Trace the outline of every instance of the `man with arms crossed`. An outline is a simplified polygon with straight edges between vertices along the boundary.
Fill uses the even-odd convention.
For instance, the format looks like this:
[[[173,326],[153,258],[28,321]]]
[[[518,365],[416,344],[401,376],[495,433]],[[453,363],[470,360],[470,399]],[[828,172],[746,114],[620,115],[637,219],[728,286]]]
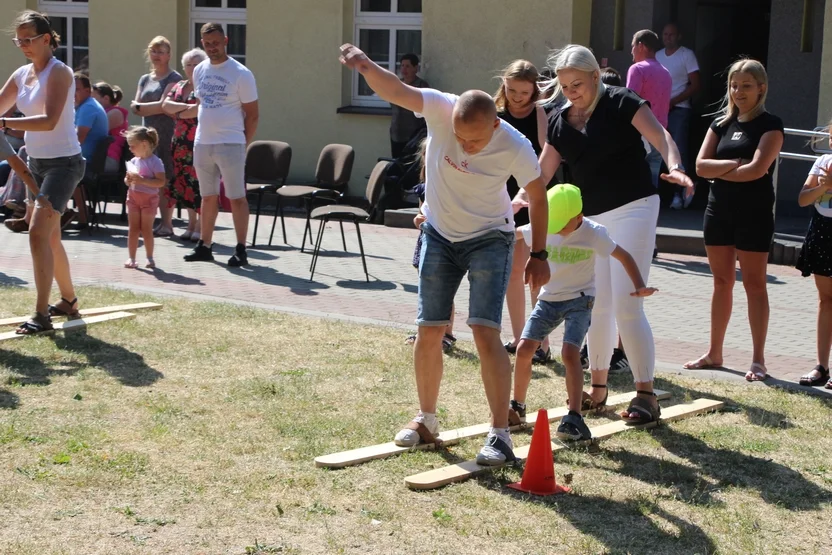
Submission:
[[[201,237],[193,251],[184,257],[186,261],[213,261],[212,239],[219,208],[218,203],[221,177],[225,186],[226,195],[230,199],[237,242],[234,255],[227,261],[230,268],[247,265],[246,243],[249,215],[244,172],[247,145],[253,140],[259,117],[258,99],[255,80],[251,71],[225,53],[228,41],[220,24],[207,22],[201,29],[202,45],[208,57],[195,68],[193,74],[194,93],[198,101],[198,123],[195,140],[193,164],[199,181],[202,201]]]
[[[414,363],[420,410],[416,417],[396,435],[395,442],[402,447],[434,442],[439,427],[436,417],[436,407],[443,370],[442,341],[445,325],[449,322],[454,298],[462,278],[468,273],[470,286],[468,323],[472,330],[480,359],[485,392],[491,411],[491,429],[476,461],[481,464],[495,465],[515,460],[508,428],[508,414],[511,383],[511,364],[500,339],[500,327],[504,295],[510,272],[514,239],[513,208],[504,184],[511,174],[523,185],[528,196],[532,229],[532,256],[526,266],[526,281],[538,287],[546,283],[549,277],[545,246],[548,221],[546,189],[541,179],[538,161],[530,142],[521,134],[496,116],[496,108],[490,95],[482,91],[468,91],[459,96],[409,86],[370,60],[364,52],[352,45],[341,46],[341,63],[362,74],[370,87],[384,100],[422,115],[428,124],[428,142],[426,157],[426,198],[422,208],[426,218],[419,272],[418,332],[414,350]]]

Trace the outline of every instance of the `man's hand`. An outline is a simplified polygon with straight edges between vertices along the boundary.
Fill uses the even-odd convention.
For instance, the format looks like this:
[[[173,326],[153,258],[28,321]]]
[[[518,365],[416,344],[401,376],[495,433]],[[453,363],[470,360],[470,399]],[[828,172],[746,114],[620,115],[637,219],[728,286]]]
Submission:
[[[361,73],[363,73],[370,68],[371,61],[365,53],[354,45],[347,43],[340,47],[341,54],[339,58],[341,63],[350,69],[354,69]]]
[[[657,288],[647,287],[640,287],[630,294],[630,296],[637,297],[646,297],[650,296],[659,291]]]
[[[417,229],[420,228],[421,224],[425,222],[426,221],[426,217],[424,214],[420,213],[413,220],[414,225]]]
[[[663,173],[659,176],[664,180],[686,188],[685,192],[685,196],[688,197],[693,195],[695,191],[693,181],[683,172],[677,169],[676,169],[668,173]]]
[[[539,288],[548,283],[550,276],[550,270],[548,262],[540,259],[530,257],[526,264],[524,274],[524,282],[534,288]]]

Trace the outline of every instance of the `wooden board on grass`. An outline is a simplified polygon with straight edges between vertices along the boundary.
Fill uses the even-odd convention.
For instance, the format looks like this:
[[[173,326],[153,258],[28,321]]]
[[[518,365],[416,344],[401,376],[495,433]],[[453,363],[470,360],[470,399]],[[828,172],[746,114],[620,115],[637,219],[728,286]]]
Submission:
[[[482,466],[471,460],[405,477],[405,483],[410,489],[425,490],[435,489],[451,483],[463,481],[479,474],[492,471],[506,465],[492,466]],[[707,412],[718,410],[724,406],[724,402],[707,399],[697,399],[690,403],[676,405],[662,410],[662,416],[660,422],[669,422],[683,419]],[[629,425],[622,420],[591,428],[593,441],[599,441],[630,429],[646,429],[655,427],[658,423],[654,422],[640,425]],[[551,443],[553,452],[588,443],[582,442],[567,444],[557,441]],[[529,445],[514,449],[515,455],[519,461],[523,461],[528,457]]]
[[[118,320],[129,319],[135,318],[136,314],[125,312],[117,312],[113,313],[72,320],[54,324],[54,330],[68,331],[82,329],[89,325]],[[26,337],[32,335],[18,334],[13,331],[0,334],[0,341],[8,340]],[[33,335],[43,335],[48,333],[52,333],[52,330],[48,331]]]
[[[147,302],[134,304],[94,308],[82,309],[80,311],[82,318],[107,314],[118,312],[131,312],[143,310],[157,310],[162,308],[163,304]],[[4,319],[0,319],[0,326],[17,326],[27,321],[29,316],[24,317],[13,317]]]
[[[380,444],[322,456],[315,458],[316,467],[331,468],[341,468],[356,465],[373,460],[386,458],[410,451],[435,449],[436,444],[421,444],[411,447],[401,447],[392,442]],[[484,423],[441,432],[439,438],[444,446],[453,445],[464,439],[479,437],[487,435],[491,427],[489,423]],[[635,392],[629,392],[608,397],[607,407],[613,407],[628,403],[636,396]],[[550,422],[561,418],[567,414],[568,409],[564,406],[547,410]],[[537,411],[529,413],[525,424],[510,428],[515,431],[533,428],[537,417]],[[657,397],[661,400],[670,398],[671,394],[665,391],[655,390]]]

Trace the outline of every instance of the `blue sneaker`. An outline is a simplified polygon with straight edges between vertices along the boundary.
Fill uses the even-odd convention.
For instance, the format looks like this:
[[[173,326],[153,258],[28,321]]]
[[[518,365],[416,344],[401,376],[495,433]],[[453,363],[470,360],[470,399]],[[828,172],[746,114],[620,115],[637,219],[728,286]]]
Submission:
[[[513,452],[513,446],[510,436],[507,442],[500,437],[496,433],[492,432],[487,436],[485,444],[476,457],[476,463],[485,466],[497,466],[516,461],[516,458]]]

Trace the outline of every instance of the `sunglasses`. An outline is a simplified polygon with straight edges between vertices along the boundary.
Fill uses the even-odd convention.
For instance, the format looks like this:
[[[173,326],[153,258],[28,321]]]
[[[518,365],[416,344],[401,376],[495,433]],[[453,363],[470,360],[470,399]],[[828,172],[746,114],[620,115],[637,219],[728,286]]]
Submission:
[[[44,36],[46,34],[44,33],[31,37],[21,39],[13,38],[12,41],[15,46],[19,47],[26,46],[31,46],[32,42],[39,38]]]

